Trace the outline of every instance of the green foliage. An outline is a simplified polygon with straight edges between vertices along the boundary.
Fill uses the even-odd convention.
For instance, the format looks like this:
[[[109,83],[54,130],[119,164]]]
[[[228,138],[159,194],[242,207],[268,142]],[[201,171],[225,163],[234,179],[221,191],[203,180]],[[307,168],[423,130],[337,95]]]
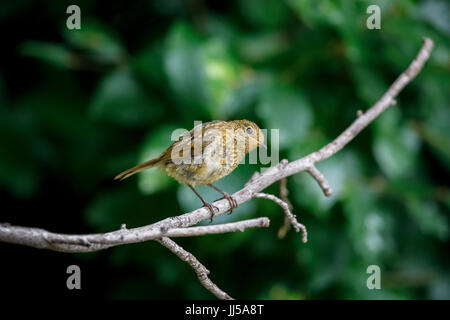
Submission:
[[[297,159],[330,142],[354,120],[358,110],[365,110],[381,96],[418,53],[423,35],[434,39],[436,48],[421,74],[397,97],[398,104],[386,111],[339,153],[317,165],[333,187],[333,197],[326,198],[317,184],[306,172],[289,178],[288,185],[295,215],[309,230],[309,243],[301,244],[300,235],[291,230],[284,239],[277,239],[277,229],[284,223],[281,208],[266,200],[259,199],[246,203],[231,214],[214,220],[214,224],[261,216],[271,217],[270,229],[178,240],[212,271],[211,279],[234,297],[273,299],[358,298],[367,299],[450,299],[448,246],[449,242],[450,94],[449,87],[450,44],[449,3],[443,0],[427,1],[377,1],[381,9],[381,30],[366,29],[368,1],[245,0],[216,4],[198,1],[156,1],[143,6],[130,2],[124,13],[92,4],[82,6],[82,30],[67,30],[64,23],[65,7],[42,3],[44,27],[34,32],[29,28],[3,48],[9,57],[2,60],[0,79],[0,191],[6,195],[3,204],[20,202],[34,211],[38,203],[43,221],[53,219],[45,210],[50,202],[66,205],[60,195],[47,194],[45,190],[64,190],[64,198],[79,205],[79,215],[65,217],[54,231],[66,230],[71,221],[77,221],[89,231],[102,232],[118,229],[122,222],[133,228],[198,208],[201,204],[194,194],[155,168],[118,183],[112,181],[115,174],[159,154],[170,145],[174,128],[192,129],[194,120],[251,119],[266,129],[280,129],[280,158]],[[99,290],[107,298],[212,298],[198,282],[191,269],[155,243],[120,246],[91,257],[94,264],[101,264],[108,286]],[[16,26],[35,13],[30,1],[14,5],[1,5],[0,21]],[[245,164],[216,184],[229,193],[239,190],[259,166]],[[366,289],[366,268],[373,263],[382,269],[382,291]],[[211,201],[222,196],[205,186],[197,190]],[[14,215],[27,225],[25,213],[18,211]],[[277,193],[279,188],[272,186],[267,191]]]
[[[261,97],[261,101],[257,108],[257,113],[264,121],[264,125],[268,128],[280,128],[279,143],[280,149],[285,149],[297,142],[304,140],[311,128],[313,118],[310,105],[305,99],[305,97],[294,88],[283,87],[278,85],[274,85],[265,89]]]
[[[128,69],[119,69],[107,74],[100,81],[99,87],[94,95],[89,111],[93,118],[115,122],[122,125],[135,126],[146,126],[156,122],[161,115],[162,111],[162,107],[160,102],[147,96],[144,90],[133,75]]]

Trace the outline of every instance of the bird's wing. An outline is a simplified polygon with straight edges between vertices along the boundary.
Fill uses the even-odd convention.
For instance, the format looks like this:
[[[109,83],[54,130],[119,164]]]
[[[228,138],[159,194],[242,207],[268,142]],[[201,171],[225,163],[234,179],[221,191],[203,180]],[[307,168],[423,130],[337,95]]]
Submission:
[[[216,120],[209,122],[203,123],[198,125],[185,134],[180,136],[179,140],[174,143],[170,149],[175,150],[175,154],[178,153],[177,159],[185,160],[190,159],[192,160],[203,155],[204,151],[211,143],[217,139],[223,129],[223,124],[227,123],[224,121]],[[199,129],[201,126],[201,132]],[[168,156],[172,156],[169,153]]]

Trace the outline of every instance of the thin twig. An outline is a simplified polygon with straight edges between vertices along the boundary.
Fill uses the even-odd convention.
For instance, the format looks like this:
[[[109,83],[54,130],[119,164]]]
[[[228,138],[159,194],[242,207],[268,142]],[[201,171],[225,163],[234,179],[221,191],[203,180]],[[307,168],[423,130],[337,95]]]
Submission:
[[[204,265],[200,263],[196,257],[184,249],[168,237],[164,237],[156,240],[168,249],[177,256],[183,261],[188,263],[194,270],[199,280],[204,287],[212,293],[218,298],[224,300],[234,300],[228,294],[219,288],[210,280],[208,276],[210,272]]]
[[[305,226],[297,221],[296,217],[292,213],[289,207],[288,203],[285,202],[279,198],[273,195],[265,193],[255,193],[253,196],[256,198],[262,198],[267,199],[273,201],[279,205],[280,206],[281,206],[287,218],[296,231],[297,232],[303,231],[302,232],[302,242],[305,243],[307,242],[307,231]]]
[[[305,170],[317,181],[323,192],[325,196],[330,197],[332,194],[332,190],[329,183],[326,179],[324,175],[314,166],[313,165]]]
[[[290,210],[292,211],[293,207],[288,197],[289,193],[287,186],[287,179],[288,178],[284,177],[279,182],[280,191],[279,192],[281,200],[287,203]],[[278,232],[278,236],[280,239],[285,237],[291,225],[287,215],[284,216],[283,225],[279,228]]]
[[[289,199],[289,192],[287,186],[287,179],[285,176],[284,178],[280,179],[280,196],[281,200],[282,200],[288,204],[290,210],[294,209],[293,208],[292,204]]]

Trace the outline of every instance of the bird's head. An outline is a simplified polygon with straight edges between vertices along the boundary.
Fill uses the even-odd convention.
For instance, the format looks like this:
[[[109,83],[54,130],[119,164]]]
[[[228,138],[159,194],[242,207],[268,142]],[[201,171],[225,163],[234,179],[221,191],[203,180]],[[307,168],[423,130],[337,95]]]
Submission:
[[[232,122],[235,130],[235,134],[239,137],[238,138],[241,142],[245,142],[245,153],[247,153],[258,147],[262,147],[266,148],[264,141],[264,136],[263,132],[254,122],[247,120],[236,120]]]

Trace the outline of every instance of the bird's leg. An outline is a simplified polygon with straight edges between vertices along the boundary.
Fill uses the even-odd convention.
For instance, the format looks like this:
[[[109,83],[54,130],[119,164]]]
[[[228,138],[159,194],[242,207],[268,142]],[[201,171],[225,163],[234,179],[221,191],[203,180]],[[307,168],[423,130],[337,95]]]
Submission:
[[[233,210],[234,209],[238,207],[238,205],[235,199],[226,192],[211,184],[208,184],[208,187],[209,186],[217,191],[223,195],[225,197],[223,197],[217,200],[225,199],[223,198],[227,199],[230,205],[230,210],[229,214],[231,214]]]
[[[213,218],[215,214],[214,209],[214,208],[218,210],[219,212],[219,208],[205,201],[200,194],[196,191],[194,187],[190,185],[188,185],[191,189],[198,197],[203,203],[205,208],[206,206],[209,210],[211,214],[211,223],[213,220]]]

